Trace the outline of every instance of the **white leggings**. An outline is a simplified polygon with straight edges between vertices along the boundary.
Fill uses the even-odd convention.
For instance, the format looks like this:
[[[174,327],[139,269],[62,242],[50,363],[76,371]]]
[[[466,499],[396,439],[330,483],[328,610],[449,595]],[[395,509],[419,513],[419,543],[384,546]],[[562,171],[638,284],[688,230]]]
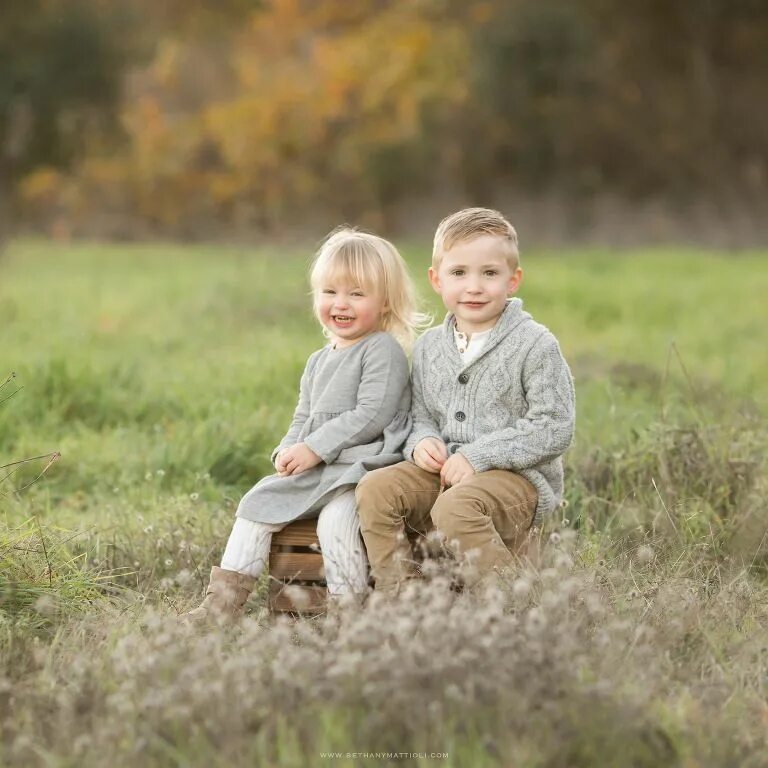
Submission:
[[[367,588],[368,563],[360,532],[360,523],[356,508],[354,489],[342,493],[326,504],[320,512],[317,527],[318,537],[323,558],[328,591],[331,595],[356,594],[365,592]],[[267,568],[272,534],[282,530],[288,523],[260,523],[237,517],[221,560],[221,568],[257,577]]]

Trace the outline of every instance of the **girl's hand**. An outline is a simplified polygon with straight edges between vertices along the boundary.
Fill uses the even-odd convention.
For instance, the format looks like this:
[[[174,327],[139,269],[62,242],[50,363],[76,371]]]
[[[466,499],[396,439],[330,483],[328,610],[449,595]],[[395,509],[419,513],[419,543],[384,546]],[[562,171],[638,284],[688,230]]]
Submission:
[[[282,476],[286,476],[298,474],[308,470],[321,463],[322,459],[316,454],[304,443],[299,443],[280,452],[275,462],[282,464],[282,469],[278,469],[278,473]]]
[[[285,452],[288,449],[283,449],[282,451],[278,452],[275,458],[274,465],[279,475],[284,473],[284,461],[283,457]]]
[[[425,470],[436,474],[440,472],[448,456],[446,447],[442,440],[430,437],[422,440],[417,444],[413,452],[414,463],[421,468]]]
[[[458,484],[475,474],[475,470],[469,461],[461,453],[455,453],[445,461],[440,472],[441,478],[441,482],[446,486],[453,486]]]

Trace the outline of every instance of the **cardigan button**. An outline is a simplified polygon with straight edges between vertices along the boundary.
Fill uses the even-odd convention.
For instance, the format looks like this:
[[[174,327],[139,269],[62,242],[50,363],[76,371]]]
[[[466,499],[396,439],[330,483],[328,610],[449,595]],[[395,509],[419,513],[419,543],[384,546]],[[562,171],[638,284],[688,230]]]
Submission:
[[[469,375],[465,373],[461,373],[463,374],[459,375],[458,380],[461,384],[466,384],[469,380]]]
[[[463,422],[466,418],[466,414],[462,411],[457,411],[455,415],[456,420]]]

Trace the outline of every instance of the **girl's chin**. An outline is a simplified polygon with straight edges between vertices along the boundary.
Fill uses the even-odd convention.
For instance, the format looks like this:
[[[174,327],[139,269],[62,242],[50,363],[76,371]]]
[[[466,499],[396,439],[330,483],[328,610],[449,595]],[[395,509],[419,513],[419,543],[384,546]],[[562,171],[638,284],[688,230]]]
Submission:
[[[353,344],[363,339],[375,331],[375,329],[357,329],[353,330],[347,329],[338,330],[335,326],[328,327],[335,342],[340,342],[344,346]]]

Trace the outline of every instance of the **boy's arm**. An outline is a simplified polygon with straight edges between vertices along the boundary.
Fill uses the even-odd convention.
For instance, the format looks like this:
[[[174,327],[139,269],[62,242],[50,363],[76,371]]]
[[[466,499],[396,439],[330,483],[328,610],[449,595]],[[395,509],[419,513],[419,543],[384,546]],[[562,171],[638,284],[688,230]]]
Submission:
[[[415,448],[421,440],[431,437],[443,441],[439,427],[430,413],[425,403],[423,385],[423,356],[419,354],[418,346],[414,351],[414,356],[412,370],[412,403],[411,407],[412,423],[411,431],[403,449],[404,458],[409,461],[413,461],[413,453]]]
[[[309,358],[301,377],[300,386],[299,397],[289,429],[278,445],[273,451],[271,455],[271,461],[274,466],[278,453],[282,450],[296,444],[299,435],[304,424],[307,420],[310,414],[310,397],[309,393],[311,384],[311,371],[314,367],[314,355]]]
[[[524,417],[517,420],[513,426],[497,430],[461,447],[458,452],[463,454],[477,472],[493,469],[523,470],[553,459],[563,454],[570,444],[573,435],[575,418],[575,394],[571,374],[554,336],[546,332],[534,346],[526,358],[523,369],[523,382],[528,409]]]
[[[356,407],[341,414],[325,423],[307,437],[303,442],[326,463],[332,463],[344,448],[365,444],[381,436],[384,430],[392,421],[400,405],[404,390],[408,385],[408,361],[399,346],[395,349],[385,337],[373,344],[364,352],[361,380],[357,389],[357,402]]]

